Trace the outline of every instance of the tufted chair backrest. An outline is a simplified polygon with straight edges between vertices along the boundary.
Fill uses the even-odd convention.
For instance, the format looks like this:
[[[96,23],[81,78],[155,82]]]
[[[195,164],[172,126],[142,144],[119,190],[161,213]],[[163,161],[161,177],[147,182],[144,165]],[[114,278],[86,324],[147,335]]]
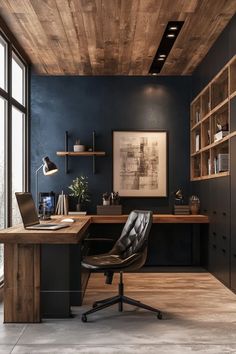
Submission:
[[[152,223],[152,212],[150,211],[135,210],[130,213],[126,223],[123,229],[120,237],[115,244],[113,248],[109,253],[118,255],[124,259],[132,255],[132,254],[142,252],[146,248],[147,244],[148,237]]]

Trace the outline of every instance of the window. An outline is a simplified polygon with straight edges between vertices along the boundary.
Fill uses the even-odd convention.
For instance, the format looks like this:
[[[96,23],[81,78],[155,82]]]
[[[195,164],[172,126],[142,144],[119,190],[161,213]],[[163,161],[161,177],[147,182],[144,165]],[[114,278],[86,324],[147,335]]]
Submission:
[[[12,97],[17,100],[17,101],[23,105],[25,104],[24,96],[25,96],[24,92],[24,88],[25,84],[24,85],[25,69],[24,65],[15,54],[13,54],[12,59]]]
[[[26,90],[27,67],[23,59],[17,53],[11,42],[7,38],[0,30],[0,228],[7,227],[21,222],[15,197],[15,191],[26,191],[27,173],[26,159],[27,157],[27,107]],[[0,286],[3,279],[3,260],[4,256],[3,249],[3,245],[0,244]],[[11,68],[10,72],[7,68]]]
[[[0,228],[4,228],[5,224],[6,216],[6,208],[5,210],[6,202],[6,196],[5,189],[6,191],[5,171],[4,167],[5,165],[5,133],[6,111],[6,102],[1,96],[0,98]],[[0,244],[0,283],[2,282],[3,278],[3,246],[4,245]]]
[[[7,44],[1,36],[0,37],[0,88],[7,90],[7,59]]]
[[[18,207],[15,196],[15,192],[24,191],[24,167],[25,163],[24,158],[24,114],[17,109],[13,105],[12,110],[12,145],[11,150],[12,154],[11,183],[12,192],[11,190],[12,203],[12,223],[13,225],[21,222],[21,218],[19,212]]]

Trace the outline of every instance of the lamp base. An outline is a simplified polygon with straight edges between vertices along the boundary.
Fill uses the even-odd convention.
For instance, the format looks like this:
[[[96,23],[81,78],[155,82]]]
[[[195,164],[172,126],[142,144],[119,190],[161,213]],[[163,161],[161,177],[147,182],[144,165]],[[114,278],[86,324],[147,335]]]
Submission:
[[[44,221],[47,220],[51,220],[51,216],[49,215],[39,215],[39,219]]]

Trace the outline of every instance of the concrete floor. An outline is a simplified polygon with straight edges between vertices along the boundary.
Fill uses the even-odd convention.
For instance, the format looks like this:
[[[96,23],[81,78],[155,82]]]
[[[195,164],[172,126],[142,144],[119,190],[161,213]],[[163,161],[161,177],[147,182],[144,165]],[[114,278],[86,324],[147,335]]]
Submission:
[[[211,354],[236,353],[236,296],[208,273],[143,273],[141,274],[125,274],[125,280],[127,287],[127,295],[132,296],[151,305],[160,307],[164,312],[164,317],[162,321],[157,320],[154,314],[129,306],[125,306],[125,312],[118,314],[116,306],[89,317],[89,322],[81,323],[80,316],[82,310],[88,309],[94,299],[112,296],[115,292],[115,286],[104,285],[103,275],[95,275],[91,277],[83,308],[73,308],[74,318],[57,320],[45,320],[40,324],[3,324],[3,307],[0,305],[0,353],[65,353],[108,354],[153,353],[168,354],[206,353]]]

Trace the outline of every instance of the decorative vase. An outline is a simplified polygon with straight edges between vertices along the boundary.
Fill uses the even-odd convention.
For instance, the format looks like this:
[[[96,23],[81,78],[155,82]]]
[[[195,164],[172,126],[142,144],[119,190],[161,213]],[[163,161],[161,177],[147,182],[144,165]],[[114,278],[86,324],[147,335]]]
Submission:
[[[104,200],[103,198],[103,205],[105,206],[110,205],[110,200]]]
[[[198,197],[194,195],[190,197],[189,201],[189,205],[190,213],[194,215],[195,215],[199,214],[200,208],[200,201]]]

